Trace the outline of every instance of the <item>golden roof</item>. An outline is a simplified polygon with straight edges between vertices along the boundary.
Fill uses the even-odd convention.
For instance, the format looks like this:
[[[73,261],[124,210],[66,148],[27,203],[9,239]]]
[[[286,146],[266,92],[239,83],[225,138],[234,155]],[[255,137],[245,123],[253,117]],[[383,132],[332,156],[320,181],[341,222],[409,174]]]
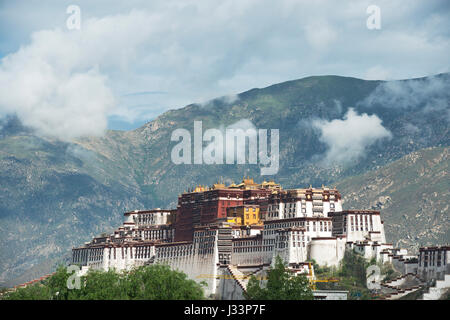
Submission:
[[[262,188],[268,188],[273,190],[282,189],[280,185],[272,180],[268,181],[264,181],[260,184],[255,182],[253,178],[247,177],[244,176],[241,183],[237,184],[232,181],[231,185],[226,186],[224,182],[218,182],[214,184],[210,187],[202,185],[199,185],[194,188],[188,188],[187,193],[196,192],[203,192],[211,190],[224,189],[230,188],[231,189],[244,189],[246,190]]]

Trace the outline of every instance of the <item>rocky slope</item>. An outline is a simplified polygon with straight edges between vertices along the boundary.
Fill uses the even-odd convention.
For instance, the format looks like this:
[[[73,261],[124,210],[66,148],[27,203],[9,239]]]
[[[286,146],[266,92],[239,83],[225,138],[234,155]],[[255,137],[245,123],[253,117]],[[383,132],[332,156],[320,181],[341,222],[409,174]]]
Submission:
[[[336,184],[343,196],[344,208],[381,210],[388,240],[393,242],[395,246],[406,247],[416,251],[418,247],[436,244],[445,244],[450,242],[450,217],[449,213],[450,191],[449,156],[450,148],[436,147],[413,152],[392,163],[381,168],[358,176],[348,178]]]

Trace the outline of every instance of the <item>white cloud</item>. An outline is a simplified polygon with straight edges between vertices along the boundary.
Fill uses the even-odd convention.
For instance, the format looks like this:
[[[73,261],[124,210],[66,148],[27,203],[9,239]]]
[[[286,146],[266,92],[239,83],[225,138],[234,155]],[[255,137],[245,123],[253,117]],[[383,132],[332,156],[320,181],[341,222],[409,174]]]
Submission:
[[[120,117],[129,122],[155,117],[164,111],[193,103],[305,76],[327,74],[374,78],[407,78],[449,71],[448,56],[450,49],[449,8],[438,1],[411,1],[406,5],[401,2],[381,0],[377,3],[382,9],[382,30],[371,31],[366,28],[366,8],[372,1],[335,2],[331,1],[247,1],[225,0],[218,4],[207,0],[159,1],[130,0],[126,2],[107,0],[94,1],[81,0],[77,2],[81,9],[81,31],[66,30],[66,7],[44,0],[37,3],[16,1],[5,3],[0,11],[0,56],[7,54],[0,62],[0,82],[8,85],[0,88],[0,113],[15,111],[28,124],[36,127],[44,134],[62,135],[67,139],[82,134],[100,134],[108,116]],[[75,75],[83,77],[92,89],[88,96],[77,95],[77,101],[67,102],[70,97],[63,88],[75,80]],[[123,97],[127,92],[162,91],[169,94]],[[90,111],[97,126],[92,126],[87,116]],[[60,119],[57,109],[61,109],[66,116]]]
[[[196,103],[202,107],[207,107],[214,103],[215,101],[220,102],[224,104],[233,104],[233,103],[238,101],[239,99],[239,95],[237,94],[229,94],[216,98],[198,102]]]
[[[450,100],[450,79],[447,77],[441,77],[437,76],[427,78],[420,81],[395,81],[385,82],[379,85],[374,92],[361,102],[362,106],[370,107],[376,105],[387,107],[407,109],[408,108],[416,108],[422,106],[424,112],[443,110],[448,109],[448,104]]]
[[[148,33],[139,30],[147,21],[147,15],[133,10],[130,14],[100,19],[88,19],[83,25],[82,31],[78,32],[63,31],[59,29],[41,31],[33,33],[31,43],[18,51],[3,58],[0,65],[0,111],[5,112],[16,113],[25,125],[36,129],[38,133],[66,140],[85,135],[101,135],[107,127],[107,114],[115,105],[115,98],[104,69],[114,66],[119,70],[125,70],[138,45]]]
[[[385,138],[391,139],[392,135],[389,130],[382,126],[382,121],[375,115],[363,114],[359,115],[351,108],[345,115],[343,119],[335,119],[330,121],[322,120],[314,120],[312,126],[320,130],[320,141],[327,145],[327,151],[322,161],[323,164],[329,165],[336,164],[347,165],[360,158],[363,158],[368,147],[372,145],[379,140]]]
[[[239,96],[236,94],[230,94],[223,96],[219,98],[222,101],[227,104],[231,104],[237,102],[239,100]]]
[[[252,129],[256,130],[257,129],[253,123],[248,119],[242,119],[238,121],[228,126],[227,125],[227,129],[240,129],[245,130]]]

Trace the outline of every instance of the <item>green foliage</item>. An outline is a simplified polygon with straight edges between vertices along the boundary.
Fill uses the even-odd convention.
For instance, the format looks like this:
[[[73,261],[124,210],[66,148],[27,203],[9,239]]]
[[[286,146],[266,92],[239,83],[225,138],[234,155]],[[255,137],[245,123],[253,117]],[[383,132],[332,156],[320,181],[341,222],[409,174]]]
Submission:
[[[152,265],[139,267],[127,272],[118,273],[111,270],[106,272],[102,271],[90,271],[80,279],[81,289],[67,289],[67,281],[70,275],[65,267],[59,267],[56,273],[48,279],[39,284],[31,285],[6,294],[4,299],[17,300],[31,299],[44,300],[48,300],[52,299],[57,300],[182,300],[186,299],[195,300],[203,299],[204,295],[202,286],[194,281],[188,279],[185,273],[171,270],[168,266],[162,265]]]
[[[315,265],[314,267],[314,271],[316,275],[320,276],[321,275],[326,275],[329,277],[335,277],[337,276],[339,271],[336,267],[332,266],[323,266]]]
[[[314,270],[318,270],[320,268],[316,261],[313,259],[308,259],[306,262],[312,263],[310,264],[313,266]]]
[[[123,275],[110,270],[106,272],[100,271],[91,271],[86,275],[81,278],[81,287],[79,290],[75,289],[70,290],[73,294],[69,296],[70,299],[85,300],[124,300],[128,299],[126,288],[127,288],[127,280]]]
[[[281,259],[281,258],[277,256],[274,269],[273,267],[268,272],[268,279],[265,287],[261,287],[261,283],[253,276],[251,277],[247,286],[246,298],[250,300],[312,300],[313,296],[312,291],[309,285],[309,282],[305,275],[292,276]]]
[[[387,262],[383,264],[379,264],[380,270],[382,275],[384,275],[383,281],[387,281],[392,280],[396,278],[402,274],[394,270],[393,265]]]
[[[180,272],[171,270],[167,265],[155,265],[150,267],[141,267],[133,270],[126,275],[126,288],[127,296],[133,299],[166,300],[203,299],[203,290],[201,286],[194,281],[187,278],[187,274]]]
[[[369,289],[367,289],[366,270],[371,265],[376,264],[374,258],[370,261],[366,260],[360,255],[352,251],[346,251],[344,257],[339,266],[339,268],[331,267],[319,267],[314,271],[319,278],[338,278],[339,282],[335,283],[329,282],[325,282],[317,283],[316,286],[318,290],[344,290],[349,291],[349,299],[351,300],[355,299],[364,300],[372,299],[372,295]]]
[[[397,271],[394,270],[392,264],[377,262],[376,259],[366,260],[365,258],[353,251],[346,251],[344,257],[339,266],[339,268],[323,266],[319,266],[315,267],[315,273],[318,278],[339,278],[339,282],[335,283],[317,283],[316,286],[318,290],[345,290],[349,291],[349,299],[367,300],[373,298],[372,292],[367,287],[367,280],[366,276],[367,268],[372,265],[378,265],[380,268],[382,282],[393,279],[400,275]]]
[[[263,294],[264,294],[263,290],[260,286],[260,282],[261,281],[257,280],[255,276],[251,276],[247,285],[246,296],[247,299],[260,300],[264,299]]]
[[[344,258],[341,263],[341,269],[339,275],[344,277],[353,278],[359,285],[366,286],[366,269],[370,264],[361,256],[354,252],[350,251],[345,251]]]
[[[51,299],[51,293],[48,287],[41,284],[34,284],[23,288],[19,288],[12,292],[6,293],[2,299],[7,300],[47,300]]]
[[[50,292],[51,296],[55,300],[68,300],[73,293],[70,289],[67,288],[67,281],[71,274],[67,272],[67,269],[62,265],[57,268],[56,273],[47,279],[45,283]]]

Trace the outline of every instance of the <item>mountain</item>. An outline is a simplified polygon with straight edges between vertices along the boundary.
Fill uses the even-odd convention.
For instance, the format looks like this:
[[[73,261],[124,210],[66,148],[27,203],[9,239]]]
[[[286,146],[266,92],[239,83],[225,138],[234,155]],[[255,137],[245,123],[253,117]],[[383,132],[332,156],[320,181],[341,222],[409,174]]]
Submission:
[[[23,127],[15,116],[0,121],[0,243],[0,283],[12,284],[14,278],[21,276],[44,261],[56,261],[70,250],[102,232],[108,232],[121,223],[123,211],[156,207],[176,207],[177,195],[195,184],[209,185],[220,179],[226,182],[239,181],[245,175],[254,176],[256,180],[273,179],[280,182],[285,188],[336,184],[345,179],[375,172],[413,152],[432,147],[445,147],[449,146],[450,96],[450,74],[442,74],[430,77],[397,81],[370,81],[340,76],[319,76],[290,81],[259,89],[253,89],[231,97],[218,98],[203,104],[191,104],[183,108],[168,111],[140,128],[130,131],[107,131],[103,137],[85,137],[69,142],[38,136],[31,129]],[[260,165],[175,165],[171,160],[171,152],[176,143],[170,140],[173,130],[181,128],[188,129],[193,137],[194,120],[202,120],[203,131],[209,128],[223,129],[231,126],[245,128],[280,129],[280,167],[277,175],[260,177]],[[385,218],[386,224],[397,223],[398,213],[394,212]],[[411,199],[411,210],[419,210],[421,204]],[[392,235],[392,241],[400,241],[397,233]],[[351,190],[342,185],[346,192],[352,193],[360,189]],[[432,228],[423,224],[418,227],[423,230]],[[366,205],[355,200],[351,205]],[[432,215],[424,209],[423,216]],[[433,195],[426,194],[424,199],[429,199]]]

